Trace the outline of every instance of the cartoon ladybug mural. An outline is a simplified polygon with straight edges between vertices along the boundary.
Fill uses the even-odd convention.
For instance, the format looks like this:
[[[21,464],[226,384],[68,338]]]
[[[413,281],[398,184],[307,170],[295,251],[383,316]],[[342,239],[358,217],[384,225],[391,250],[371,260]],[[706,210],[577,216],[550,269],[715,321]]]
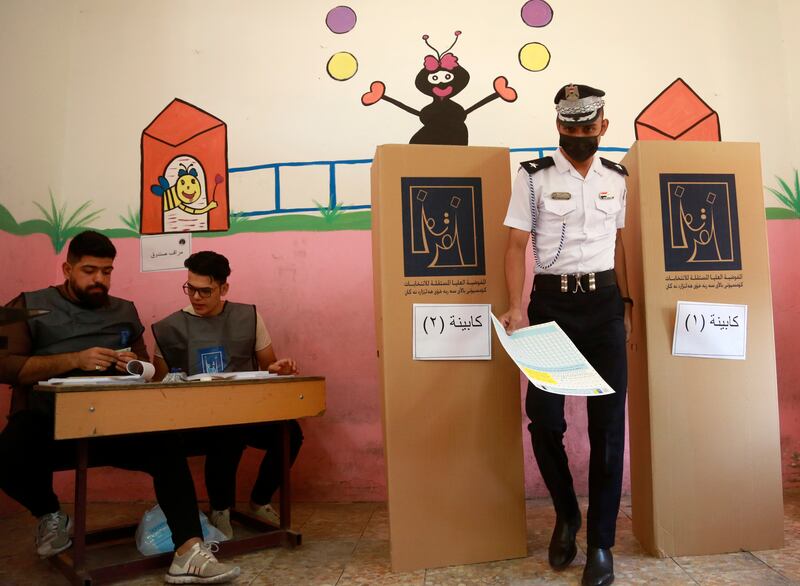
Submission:
[[[432,98],[432,102],[419,111],[385,94],[385,84],[378,80],[371,84],[370,90],[361,97],[362,105],[371,106],[382,99],[418,117],[424,126],[411,137],[410,144],[433,144],[468,145],[468,131],[465,121],[468,114],[494,100],[500,98],[508,102],[514,102],[517,98],[516,90],[508,86],[507,78],[500,76],[494,80],[494,92],[466,109],[451,99],[459,93],[467,86],[470,76],[467,70],[459,64],[457,56],[450,52],[462,32],[456,30],[454,43],[441,54],[428,42],[429,36],[423,35],[422,40],[437,54],[425,56],[422,68],[416,76],[415,85],[419,91]]]

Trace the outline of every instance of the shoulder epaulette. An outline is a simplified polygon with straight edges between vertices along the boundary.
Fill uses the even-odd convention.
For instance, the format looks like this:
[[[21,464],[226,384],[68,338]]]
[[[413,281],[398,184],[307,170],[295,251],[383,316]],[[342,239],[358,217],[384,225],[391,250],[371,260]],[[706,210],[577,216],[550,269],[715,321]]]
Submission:
[[[600,160],[603,166],[613,170],[624,176],[628,176],[628,172],[624,165],[609,160],[604,158],[600,157]]]
[[[533,174],[537,172],[552,166],[555,164],[554,160],[551,156],[542,157],[542,158],[526,161],[520,163],[521,167],[525,169],[529,174]]]

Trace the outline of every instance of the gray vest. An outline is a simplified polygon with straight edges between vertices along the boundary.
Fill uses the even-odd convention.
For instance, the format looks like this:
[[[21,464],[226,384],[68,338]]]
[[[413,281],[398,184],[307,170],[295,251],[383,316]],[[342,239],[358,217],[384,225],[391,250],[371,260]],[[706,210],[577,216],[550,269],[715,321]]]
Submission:
[[[114,349],[128,348],[142,335],[144,328],[133,303],[119,298],[109,296],[109,303],[105,306],[95,309],[83,307],[65,298],[55,286],[36,291],[23,293],[26,307],[33,309],[48,309],[50,313],[31,319],[28,323],[32,344],[31,355],[42,356],[81,351],[96,346]],[[89,373],[79,370],[63,373],[58,376],[74,376],[92,374],[119,374],[113,367],[106,372],[93,372]],[[14,411],[26,404],[25,397],[17,395],[21,388],[15,388]],[[27,402],[30,407],[41,406],[39,401]]]
[[[152,325],[153,334],[169,369],[179,368],[190,375],[202,373],[249,371],[258,369],[254,350],[256,337],[256,309],[254,305],[226,302],[221,314],[211,317],[196,316],[181,310]]]

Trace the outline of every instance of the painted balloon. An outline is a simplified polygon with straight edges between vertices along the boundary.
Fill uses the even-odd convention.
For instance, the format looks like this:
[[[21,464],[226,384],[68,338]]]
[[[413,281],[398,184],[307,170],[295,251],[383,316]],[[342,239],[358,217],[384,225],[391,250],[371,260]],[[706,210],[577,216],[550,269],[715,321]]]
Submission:
[[[343,34],[348,32],[354,28],[356,24],[356,14],[349,6],[338,6],[328,11],[326,18],[326,24],[333,33],[339,34]]]
[[[553,11],[550,5],[544,0],[530,0],[523,5],[521,12],[522,19],[528,26],[535,27],[543,27],[549,24],[553,17]]]
[[[340,81],[344,81],[353,77],[357,73],[358,65],[356,58],[350,52],[339,52],[332,55],[327,64],[327,73],[334,79]]]
[[[533,42],[525,45],[519,50],[519,62],[524,68],[530,71],[536,72],[544,70],[549,64],[550,60],[550,53],[546,46],[537,42]]]

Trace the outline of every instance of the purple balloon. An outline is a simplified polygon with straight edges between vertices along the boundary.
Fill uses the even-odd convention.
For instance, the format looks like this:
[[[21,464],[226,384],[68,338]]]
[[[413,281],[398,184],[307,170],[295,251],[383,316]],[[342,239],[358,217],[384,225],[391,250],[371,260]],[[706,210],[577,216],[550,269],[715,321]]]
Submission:
[[[544,0],[530,0],[523,5],[521,12],[521,18],[528,26],[535,27],[543,27],[549,24],[553,17],[553,11],[550,5]]]
[[[340,34],[346,33],[353,29],[356,23],[356,14],[350,7],[344,6],[337,6],[329,11],[326,17],[326,24],[333,33]]]

